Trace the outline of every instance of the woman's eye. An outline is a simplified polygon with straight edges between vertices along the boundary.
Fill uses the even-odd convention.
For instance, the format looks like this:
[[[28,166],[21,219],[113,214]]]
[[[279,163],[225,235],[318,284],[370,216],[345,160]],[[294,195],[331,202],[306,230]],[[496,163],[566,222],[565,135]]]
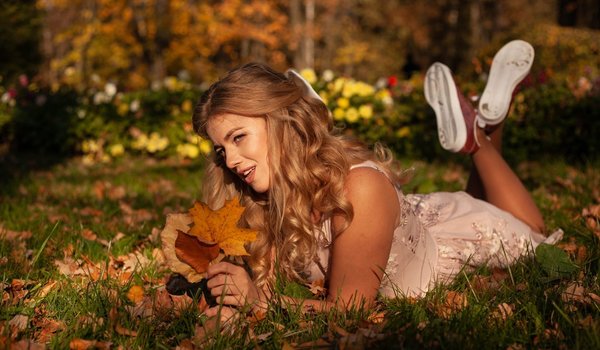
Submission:
[[[237,143],[241,141],[245,135],[246,134],[242,134],[235,136],[233,139],[234,142]]]
[[[225,154],[225,152],[223,148],[220,148],[215,150],[215,154],[219,157],[224,158]]]

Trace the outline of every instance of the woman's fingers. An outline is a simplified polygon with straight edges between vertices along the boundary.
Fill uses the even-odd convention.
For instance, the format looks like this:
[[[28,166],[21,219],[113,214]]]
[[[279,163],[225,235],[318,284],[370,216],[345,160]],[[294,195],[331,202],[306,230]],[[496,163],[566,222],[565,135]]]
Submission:
[[[205,310],[204,314],[210,318],[213,317],[218,317],[223,322],[227,322],[233,320],[240,313],[233,308],[228,307],[219,305]]]
[[[243,268],[237,265],[232,264],[228,262],[220,262],[209,266],[207,270],[207,278],[210,279],[214,276],[220,274],[238,274],[247,272]]]

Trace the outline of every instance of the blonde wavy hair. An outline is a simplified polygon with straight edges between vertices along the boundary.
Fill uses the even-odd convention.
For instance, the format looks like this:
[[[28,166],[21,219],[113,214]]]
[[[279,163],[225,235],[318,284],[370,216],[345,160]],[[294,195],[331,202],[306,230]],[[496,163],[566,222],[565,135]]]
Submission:
[[[344,184],[351,165],[368,160],[375,161],[388,176],[399,184],[398,172],[392,171],[395,165],[390,151],[380,145],[372,152],[364,144],[343,135],[339,130],[335,129],[327,107],[318,99],[303,96],[302,88],[283,75],[262,64],[250,63],[233,70],[211,86],[202,96],[194,109],[193,118],[194,131],[207,138],[207,125],[213,117],[224,114],[234,114],[248,117],[265,118],[268,138],[268,159],[270,171],[270,187],[266,194],[257,194],[236,175],[226,167],[223,159],[213,154],[207,167],[203,184],[203,199],[213,210],[222,207],[225,201],[237,197],[246,208],[239,224],[259,231],[258,239],[248,247],[250,254],[248,261],[253,273],[253,277],[258,286],[264,286],[272,281],[276,258],[277,272],[283,277],[303,281],[307,278],[304,272],[317,255],[318,239],[323,221],[331,218],[334,213],[342,215],[348,226],[353,217],[353,208],[344,195]],[[322,214],[317,222],[314,213]]]

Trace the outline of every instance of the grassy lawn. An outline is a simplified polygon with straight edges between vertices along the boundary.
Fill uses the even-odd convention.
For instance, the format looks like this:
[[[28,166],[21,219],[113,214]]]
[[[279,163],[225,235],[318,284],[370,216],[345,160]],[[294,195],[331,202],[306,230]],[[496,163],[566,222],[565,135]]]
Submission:
[[[158,235],[168,213],[187,211],[199,196],[202,162],[129,158],[107,164],[85,165],[75,158],[55,165],[22,162],[0,164],[0,347],[77,349],[108,348],[278,348],[497,348],[512,349],[535,348],[600,348],[600,288],[598,278],[600,263],[600,164],[594,162],[570,166],[559,160],[519,164],[517,169],[543,210],[549,229],[563,228],[566,237],[556,249],[548,249],[505,270],[482,268],[474,272],[460,274],[453,285],[437,288],[421,299],[396,298],[382,301],[376,311],[356,310],[346,313],[306,313],[281,303],[276,296],[267,314],[241,317],[221,332],[210,331],[214,328],[201,314],[201,302],[186,296],[171,296],[164,289],[169,272],[164,264]],[[467,171],[459,164],[428,164],[406,160],[405,164],[415,166],[415,175],[404,192],[447,190],[458,190],[464,187]],[[289,284],[283,293],[311,295],[309,288]]]

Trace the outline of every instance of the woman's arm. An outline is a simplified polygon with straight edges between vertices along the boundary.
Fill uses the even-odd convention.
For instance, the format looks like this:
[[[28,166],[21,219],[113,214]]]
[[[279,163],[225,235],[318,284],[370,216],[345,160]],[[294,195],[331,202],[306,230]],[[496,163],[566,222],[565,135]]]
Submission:
[[[389,256],[393,235],[400,209],[395,189],[386,176],[377,170],[369,168],[356,168],[349,173],[346,183],[346,197],[353,206],[354,216],[350,224],[344,231],[340,232],[345,223],[341,215],[333,216],[333,229],[336,233],[333,241],[329,267],[329,282],[327,300],[301,300],[284,296],[283,301],[295,305],[301,305],[307,310],[326,311],[332,308],[345,309],[353,306],[370,305],[374,302]],[[210,266],[207,272],[208,286],[211,290],[211,294],[221,299],[221,304],[237,306],[250,305],[254,307],[265,307],[269,298],[268,294],[258,289],[243,268],[226,262],[223,262]]]
[[[341,216],[334,216],[333,220],[334,238],[330,260],[329,271],[328,301],[333,302],[338,301],[344,303],[346,307],[352,305],[359,306],[364,302],[367,306],[373,303],[377,294],[389,256],[394,232],[399,215],[400,209],[396,191],[387,177],[378,170],[363,167],[354,169],[349,173],[346,183],[346,197],[353,206],[354,216],[349,226],[343,232],[344,221]]]

